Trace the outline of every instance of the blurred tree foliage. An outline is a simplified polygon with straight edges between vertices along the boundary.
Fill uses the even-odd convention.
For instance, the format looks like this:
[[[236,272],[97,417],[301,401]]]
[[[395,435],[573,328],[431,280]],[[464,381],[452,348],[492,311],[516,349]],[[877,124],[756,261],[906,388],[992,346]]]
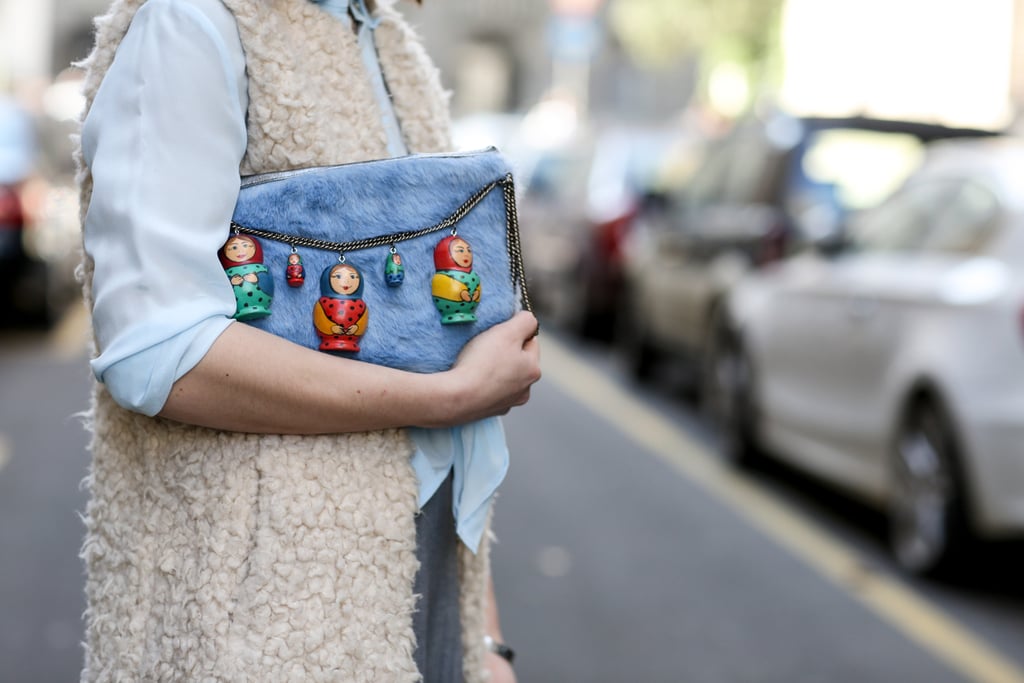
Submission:
[[[668,67],[688,58],[699,58],[702,72],[705,76],[718,64],[730,63],[742,66],[752,83],[764,83],[773,80],[778,62],[778,41],[781,13],[785,0],[611,0],[608,9],[609,27],[623,48],[639,66],[650,68]]]

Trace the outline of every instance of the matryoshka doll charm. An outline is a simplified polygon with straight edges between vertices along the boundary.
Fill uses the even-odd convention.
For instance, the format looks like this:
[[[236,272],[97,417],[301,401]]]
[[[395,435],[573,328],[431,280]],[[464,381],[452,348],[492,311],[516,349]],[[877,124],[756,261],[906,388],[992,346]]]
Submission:
[[[236,301],[236,311],[233,317],[240,321],[254,320],[269,316],[274,290],[273,281],[267,268],[263,263],[263,254],[262,247],[256,239],[250,236],[236,233],[231,236],[219,252],[219,257],[232,286]]]
[[[401,256],[397,251],[396,247],[392,246],[386,261],[385,268],[385,278],[386,284],[390,287],[398,287],[403,283],[405,271]]]
[[[342,261],[325,269],[320,277],[321,295],[314,307],[313,318],[315,327],[321,340],[319,350],[329,352],[356,352],[360,351],[359,338],[366,332],[368,320],[367,306],[361,297],[363,289],[362,275],[354,265]]]
[[[304,284],[305,278],[304,267],[300,256],[294,246],[288,257],[288,264],[286,268],[286,281],[289,286],[295,288],[300,287]]]
[[[481,294],[481,284],[479,276],[472,270],[473,254],[469,244],[455,233],[439,242],[435,249],[434,256],[436,272],[432,280],[433,301],[441,316],[441,324],[452,324],[476,322],[475,311],[479,303]]]

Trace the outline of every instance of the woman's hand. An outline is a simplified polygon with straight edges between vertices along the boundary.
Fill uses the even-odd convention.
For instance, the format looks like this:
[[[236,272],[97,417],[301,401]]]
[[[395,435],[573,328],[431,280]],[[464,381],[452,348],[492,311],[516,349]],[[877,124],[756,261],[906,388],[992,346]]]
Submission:
[[[485,604],[485,632],[493,641],[504,642],[493,579],[493,575],[488,575]],[[516,676],[511,663],[503,657],[487,648],[485,659],[485,667],[490,673],[490,683],[516,683]]]
[[[525,404],[529,399],[531,386],[541,378],[539,342],[536,337],[538,328],[537,319],[530,313],[522,311],[506,322],[494,326],[476,337],[465,346],[449,374],[449,380],[454,383],[459,413],[464,411],[465,415],[455,416],[456,424],[507,413],[512,407]]]
[[[495,653],[488,651],[486,654],[485,665],[490,674],[490,683],[516,683],[516,676],[513,667],[506,659]]]

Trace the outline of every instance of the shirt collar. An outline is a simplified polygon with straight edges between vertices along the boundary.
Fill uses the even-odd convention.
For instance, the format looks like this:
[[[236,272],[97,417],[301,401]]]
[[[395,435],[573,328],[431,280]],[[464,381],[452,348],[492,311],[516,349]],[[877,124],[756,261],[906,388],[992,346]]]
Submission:
[[[349,0],[309,0],[313,3],[319,5],[332,14],[339,17],[347,14],[349,5]]]
[[[366,24],[371,28],[375,28],[379,22],[379,18],[375,18],[367,5],[366,0],[309,0],[320,6],[327,11],[340,19],[347,20],[352,16],[359,25]]]

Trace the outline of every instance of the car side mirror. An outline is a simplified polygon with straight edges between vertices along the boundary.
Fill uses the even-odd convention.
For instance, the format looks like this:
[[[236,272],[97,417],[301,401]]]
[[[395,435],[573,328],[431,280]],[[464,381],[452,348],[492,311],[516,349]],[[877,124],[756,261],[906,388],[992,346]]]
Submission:
[[[794,217],[803,243],[826,257],[835,257],[847,247],[846,230],[846,219],[833,204],[824,202],[807,202]]]
[[[642,211],[650,213],[664,213],[670,210],[674,203],[678,200],[668,192],[658,189],[649,189],[640,194],[639,203]]]
[[[812,241],[813,248],[826,258],[835,258],[849,249],[850,243],[845,230],[840,228],[833,231],[829,234],[818,239]]]

